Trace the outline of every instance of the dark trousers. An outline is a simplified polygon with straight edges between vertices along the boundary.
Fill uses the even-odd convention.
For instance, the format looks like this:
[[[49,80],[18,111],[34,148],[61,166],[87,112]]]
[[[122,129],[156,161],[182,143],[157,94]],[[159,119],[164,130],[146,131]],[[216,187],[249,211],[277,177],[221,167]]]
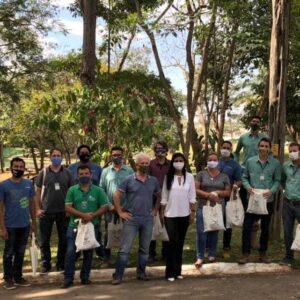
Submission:
[[[156,244],[157,246],[156,240],[151,240],[150,246],[149,249],[149,257],[151,257],[155,258],[157,254],[156,249]],[[168,241],[162,241],[161,255],[162,259],[165,259],[167,254],[168,245]]]
[[[284,234],[285,248],[286,252],[285,257],[288,259],[293,259],[294,257],[294,252],[291,248],[293,241],[294,237],[293,236],[295,219],[296,220],[300,223],[300,201],[296,201],[294,205],[293,202],[288,202],[285,198],[283,204],[283,209],[282,213],[284,230]]]
[[[40,232],[41,254],[43,267],[47,268],[51,268],[51,251],[50,244],[52,229],[54,222],[56,223],[57,232],[58,236],[58,246],[56,267],[59,269],[64,269],[65,256],[66,252],[67,244],[66,234],[68,225],[68,218],[66,218],[65,212],[60,212],[62,213],[58,213],[50,214],[46,213],[45,216],[41,217],[39,223]]]
[[[266,252],[268,247],[269,231],[269,227],[273,211],[273,202],[268,202],[267,205],[268,214],[266,215],[260,215],[248,213],[245,214],[244,225],[243,223],[242,242],[242,250],[243,254],[250,254],[251,250],[251,234],[253,226],[253,224],[259,220],[260,218],[261,222],[261,226],[260,245],[259,252],[262,253]]]
[[[223,249],[229,250],[231,248],[231,244],[232,230],[231,228],[227,228],[225,229],[223,233]],[[224,217],[224,224],[226,228],[226,226],[226,213],[225,211],[223,215]],[[227,202],[231,199],[229,197],[225,198],[225,208],[227,203]]]
[[[248,205],[248,193],[246,189],[242,186],[241,185],[239,192],[240,197],[244,208],[245,213],[246,212]]]
[[[29,226],[22,228],[7,228],[8,238],[5,242],[3,257],[4,275],[4,280],[13,280],[11,279],[17,280],[22,278],[22,270],[24,258],[24,255],[29,234],[30,228]]]
[[[186,234],[189,224],[189,216],[185,217],[177,217],[171,218],[165,217],[165,224],[169,239],[167,254],[166,259],[166,270],[165,274],[166,278],[173,277],[181,276],[182,259],[184,242]]]
[[[77,234],[77,230],[78,229],[69,227],[67,230],[67,249],[64,270],[65,270],[64,274],[65,278],[65,280],[72,281],[74,280],[75,269],[76,257],[76,247],[75,242]],[[91,250],[86,250],[82,251],[83,255],[83,260],[80,275],[81,280],[85,280],[89,279],[90,271],[91,271],[93,254],[93,249],[89,249]],[[98,231],[99,226],[95,226],[95,236]]]

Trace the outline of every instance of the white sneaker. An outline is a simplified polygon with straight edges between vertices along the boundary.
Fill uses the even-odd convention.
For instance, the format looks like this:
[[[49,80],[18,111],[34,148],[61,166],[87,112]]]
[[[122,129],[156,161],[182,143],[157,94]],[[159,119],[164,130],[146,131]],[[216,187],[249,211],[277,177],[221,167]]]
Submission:
[[[184,276],[180,275],[175,278],[182,280],[184,278],[182,277]]]
[[[170,277],[166,279],[169,281],[172,282],[176,281],[175,280],[175,278],[174,277]]]

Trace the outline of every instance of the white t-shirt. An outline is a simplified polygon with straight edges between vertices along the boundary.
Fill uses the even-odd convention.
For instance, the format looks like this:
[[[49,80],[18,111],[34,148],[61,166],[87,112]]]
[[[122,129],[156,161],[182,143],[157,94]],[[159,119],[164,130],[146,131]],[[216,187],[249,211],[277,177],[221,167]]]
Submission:
[[[181,183],[179,186],[178,176],[174,175],[174,179],[171,188],[168,192],[167,187],[166,178],[165,176],[162,192],[161,204],[165,206],[164,216],[169,217],[185,217],[190,215],[190,203],[196,203],[196,194],[194,178],[192,174],[186,172],[186,178],[185,183],[183,175],[181,178]]]

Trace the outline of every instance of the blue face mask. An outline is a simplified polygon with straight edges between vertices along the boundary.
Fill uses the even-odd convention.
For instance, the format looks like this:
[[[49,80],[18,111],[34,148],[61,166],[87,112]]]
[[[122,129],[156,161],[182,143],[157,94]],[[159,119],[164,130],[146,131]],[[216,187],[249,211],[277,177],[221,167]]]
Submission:
[[[62,157],[54,157],[50,159],[52,160],[51,161],[54,166],[57,166],[61,165],[62,159]]]
[[[78,178],[79,184],[88,184],[90,182],[91,178],[90,176],[82,176]]]

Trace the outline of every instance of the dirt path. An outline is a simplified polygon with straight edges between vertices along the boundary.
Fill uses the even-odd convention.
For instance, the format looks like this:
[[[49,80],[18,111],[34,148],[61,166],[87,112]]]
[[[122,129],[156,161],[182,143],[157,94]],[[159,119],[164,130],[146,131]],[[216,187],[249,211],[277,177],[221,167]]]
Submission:
[[[0,300],[7,300],[5,299],[13,300],[30,299],[34,300],[43,299],[43,300],[52,299],[128,299],[132,300],[137,299],[182,299],[186,300],[193,299],[233,300],[237,299],[248,300],[272,299],[273,300],[300,299],[300,271],[296,271],[286,274],[259,274],[243,276],[239,275],[234,276],[218,277],[185,278],[172,283],[168,282],[161,278],[152,280],[148,282],[140,282],[136,280],[126,280],[120,285],[116,286],[112,286],[109,281],[98,281],[89,286],[82,286],[77,283],[72,288],[65,290],[58,288],[57,284],[45,285],[38,285],[28,288],[21,288],[11,291],[0,289]]]

